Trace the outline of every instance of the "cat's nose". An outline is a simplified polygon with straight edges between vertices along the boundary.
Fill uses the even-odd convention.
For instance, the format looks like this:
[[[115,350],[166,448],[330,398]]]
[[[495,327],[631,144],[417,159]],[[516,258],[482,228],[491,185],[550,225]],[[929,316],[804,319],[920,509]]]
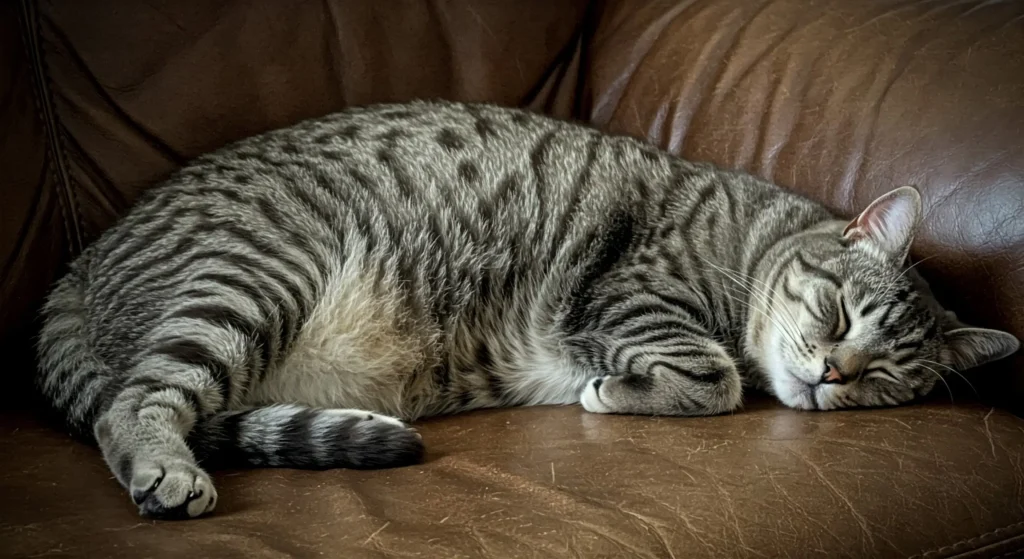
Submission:
[[[847,374],[836,360],[831,357],[825,358],[825,367],[820,382],[828,384],[844,384],[852,379],[854,375]]]

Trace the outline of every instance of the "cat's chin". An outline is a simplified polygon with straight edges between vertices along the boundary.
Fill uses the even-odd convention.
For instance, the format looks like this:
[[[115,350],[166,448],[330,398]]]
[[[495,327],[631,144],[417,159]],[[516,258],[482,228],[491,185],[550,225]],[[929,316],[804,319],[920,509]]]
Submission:
[[[809,411],[822,409],[817,391],[818,387],[801,380],[791,373],[772,374],[771,389],[777,399],[789,408]]]

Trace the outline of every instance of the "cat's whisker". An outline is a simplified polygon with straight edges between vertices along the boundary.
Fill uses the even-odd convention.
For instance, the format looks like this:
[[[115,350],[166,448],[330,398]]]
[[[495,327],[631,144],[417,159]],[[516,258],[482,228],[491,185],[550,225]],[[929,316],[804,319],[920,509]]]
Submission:
[[[953,393],[950,386],[943,376],[936,371],[930,367],[922,364],[921,366],[927,370],[935,375],[945,386],[949,395],[951,404],[953,403],[954,399]]]
[[[972,390],[976,396],[981,397],[978,391],[972,383],[961,373],[953,368],[949,366],[932,360],[924,359],[919,359],[920,361],[934,365],[948,370],[962,379]]]
[[[800,347],[807,344],[799,341],[804,339],[800,333],[800,329],[787,311],[783,313],[773,313],[769,311],[774,308],[771,304],[772,300],[763,290],[751,285],[745,285],[726,274],[727,276],[747,291],[740,291],[757,298],[765,308],[762,314],[777,319],[781,326],[775,325],[785,332],[790,340],[795,346]]]
[[[723,274],[726,278],[735,283],[742,288],[747,289],[744,293],[761,298],[763,303],[769,303],[771,299],[759,289],[749,283],[745,283],[741,280],[746,279],[743,274],[729,269],[718,266],[702,258],[698,257],[703,261]]]
[[[786,336],[793,345],[799,348],[800,344],[790,331],[781,323],[775,319],[779,318],[774,316],[771,313],[764,310],[747,302],[741,301],[737,301],[739,304],[743,305],[748,309],[756,312],[767,319]],[[741,293],[753,295],[753,293],[740,291]]]
[[[765,294],[754,287],[744,284],[727,273],[723,274],[738,286],[740,293],[756,298],[766,309],[758,309],[762,314],[770,319],[781,330],[783,330],[794,344],[798,343],[791,329],[795,326],[785,321],[782,316],[775,316],[769,312],[771,299]],[[781,325],[773,319],[777,319],[782,323]],[[755,308],[748,304],[747,308]]]
[[[889,283],[883,291],[881,298],[887,298],[890,294],[891,290],[900,279],[911,270],[922,263],[936,257],[938,255],[931,255],[916,262],[906,268],[895,278]]]
[[[700,260],[721,272],[734,281],[736,277],[761,284],[764,288],[770,291],[773,297],[778,297],[779,295],[777,291],[765,282],[751,275],[740,272],[736,270],[725,267],[719,266],[702,257],[698,256]],[[782,306],[780,309],[782,312],[780,318],[786,321],[790,327],[794,328],[796,332],[800,331],[795,319],[786,307]]]

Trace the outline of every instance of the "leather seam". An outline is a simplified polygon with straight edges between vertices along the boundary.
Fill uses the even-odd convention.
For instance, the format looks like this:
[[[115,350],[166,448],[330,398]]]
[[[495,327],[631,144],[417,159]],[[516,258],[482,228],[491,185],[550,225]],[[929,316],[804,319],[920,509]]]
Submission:
[[[42,32],[40,20],[34,6],[34,0],[21,0],[21,7],[23,44],[26,56],[32,69],[36,94],[35,105],[37,116],[43,125],[46,133],[47,151],[52,164],[48,166],[58,192],[57,197],[65,227],[65,237],[71,252],[75,255],[82,250],[81,212],[74,190],[73,181],[68,170],[67,154],[62,142],[55,104],[50,85],[52,81],[42,52]]]
[[[994,535],[998,535],[1009,531],[1024,527],[1024,521],[1005,526],[980,535],[969,538],[935,549],[911,557],[908,559],[925,559],[936,556],[944,552],[967,546],[976,542]]]

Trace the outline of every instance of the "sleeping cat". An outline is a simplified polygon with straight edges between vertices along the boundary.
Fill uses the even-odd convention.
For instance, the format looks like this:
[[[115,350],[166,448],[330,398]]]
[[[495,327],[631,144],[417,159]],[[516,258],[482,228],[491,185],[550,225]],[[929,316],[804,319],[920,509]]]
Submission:
[[[917,191],[905,186],[880,197],[852,221],[838,220],[819,205],[752,177],[678,159],[641,142],[518,110],[471,104],[423,102],[353,109],[245,140],[197,160],[143,196],[134,209],[79,256],[48,297],[39,345],[41,390],[77,432],[94,437],[113,472],[145,516],[191,518],[213,510],[218,496],[202,465],[381,468],[418,462],[423,442],[403,421],[485,407],[580,403],[589,412],[690,416],[720,414],[739,408],[744,387],[766,389],[789,407],[812,410],[900,404],[925,395],[946,375],[1012,354],[1020,344],[1010,333],[960,326],[937,304],[905,262],[922,206]]]

